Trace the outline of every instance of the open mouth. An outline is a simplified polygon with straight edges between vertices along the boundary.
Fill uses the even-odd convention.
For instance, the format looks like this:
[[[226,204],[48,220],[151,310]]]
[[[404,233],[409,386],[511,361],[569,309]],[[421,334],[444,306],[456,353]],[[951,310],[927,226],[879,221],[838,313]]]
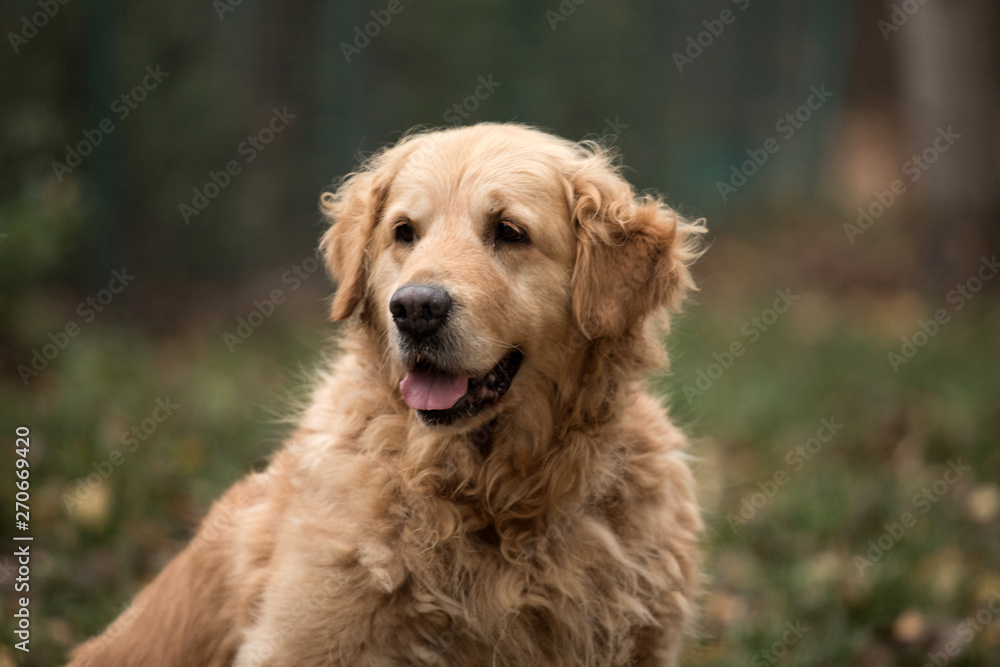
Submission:
[[[408,372],[400,384],[402,397],[409,407],[415,410],[426,424],[447,425],[461,418],[475,416],[486,407],[499,401],[510,387],[523,359],[523,353],[515,348],[502,358],[491,370],[481,377],[450,373],[436,367],[425,359],[419,360]]]

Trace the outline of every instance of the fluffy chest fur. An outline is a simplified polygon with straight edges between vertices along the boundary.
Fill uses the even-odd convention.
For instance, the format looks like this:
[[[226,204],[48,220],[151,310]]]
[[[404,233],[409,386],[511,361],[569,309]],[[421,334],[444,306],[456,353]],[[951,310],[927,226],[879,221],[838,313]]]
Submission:
[[[615,665],[663,663],[661,636],[682,633],[694,590],[693,543],[700,526],[688,471],[677,450],[684,442],[653,399],[637,392],[618,420],[587,432],[567,431],[560,440],[538,441],[524,425],[532,423],[531,409],[519,412],[519,419],[493,424],[487,456],[472,437],[431,436],[380,403],[364,405],[364,392],[349,392],[352,361],[346,360],[313,405],[359,401],[353,420],[340,420],[335,434],[316,407],[304,420],[304,431],[289,450],[300,488],[316,510],[297,520],[289,535],[278,536],[277,561],[283,561],[281,544],[296,544],[287,567],[301,568],[301,541],[312,541],[314,553],[327,555],[313,563],[334,579],[316,617],[340,619],[347,598],[367,620],[345,635],[330,627],[318,628],[343,656],[344,665]],[[341,471],[331,488],[328,470]],[[308,430],[323,422],[327,430]],[[316,548],[325,535],[330,543]]]
[[[437,655],[430,664],[471,664],[472,656],[482,656],[487,647],[498,665],[630,665],[643,631],[657,627],[656,612],[660,600],[668,597],[671,580],[658,576],[655,556],[625,542],[606,518],[582,512],[568,517],[516,553],[514,562],[504,555],[499,539],[492,530],[458,534],[428,550],[422,549],[419,538],[408,540],[405,533],[398,553],[406,575],[395,593],[413,613],[413,632],[396,646],[400,655]]]

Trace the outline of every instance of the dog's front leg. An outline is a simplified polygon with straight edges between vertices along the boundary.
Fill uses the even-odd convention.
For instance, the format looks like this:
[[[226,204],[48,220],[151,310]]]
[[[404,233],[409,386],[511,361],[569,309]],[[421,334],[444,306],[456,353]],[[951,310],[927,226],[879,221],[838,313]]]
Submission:
[[[358,667],[369,664],[388,664],[386,659],[399,637],[399,629],[381,621],[405,578],[402,565],[392,550],[381,544],[351,542],[334,538],[315,527],[301,526],[277,538],[282,545],[301,544],[305,535],[312,535],[308,548],[285,548],[278,553],[252,625],[245,635],[232,667],[280,667],[293,665],[303,667]]]
[[[235,485],[215,504],[192,541],[137,597],[133,603],[106,631],[74,650],[70,667],[128,667],[135,664],[150,667],[228,667],[239,643],[244,617],[245,600],[253,597],[254,569],[250,564],[268,550],[266,497],[269,483],[264,475],[252,475]],[[258,536],[253,550],[247,545],[245,535]]]

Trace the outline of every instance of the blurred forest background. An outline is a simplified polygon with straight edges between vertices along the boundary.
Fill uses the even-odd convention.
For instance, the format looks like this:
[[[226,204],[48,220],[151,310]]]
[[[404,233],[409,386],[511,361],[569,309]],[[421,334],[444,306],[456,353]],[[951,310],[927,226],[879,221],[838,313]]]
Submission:
[[[653,380],[694,438],[706,518],[704,614],[684,665],[1000,665],[1000,317],[997,274],[1000,20],[993,0],[614,2],[609,0],[337,2],[10,0],[0,8],[5,43],[0,51],[0,460],[0,667],[61,665],[69,648],[104,627],[189,538],[212,499],[281,444],[290,412],[336,328],[324,320],[332,286],[312,256],[322,225],[316,207],[321,192],[365,155],[415,127],[505,120],[534,124],[570,138],[600,138],[620,150],[636,187],[657,190],[688,217],[707,217],[713,246],[696,270],[702,289],[670,333],[671,370]],[[14,650],[14,431],[19,424],[31,428],[31,654]],[[284,299],[269,309],[263,302],[277,289]]]

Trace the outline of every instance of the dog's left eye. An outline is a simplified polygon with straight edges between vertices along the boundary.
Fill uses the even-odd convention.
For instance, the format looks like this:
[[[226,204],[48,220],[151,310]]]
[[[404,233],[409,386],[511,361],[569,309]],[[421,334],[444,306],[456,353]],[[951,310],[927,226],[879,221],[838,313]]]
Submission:
[[[394,238],[397,243],[408,244],[413,243],[415,235],[412,225],[409,221],[403,220],[394,225]]]
[[[529,239],[525,232],[513,224],[507,221],[501,220],[497,224],[494,230],[494,246],[498,243],[513,244],[518,244],[527,243]]]

